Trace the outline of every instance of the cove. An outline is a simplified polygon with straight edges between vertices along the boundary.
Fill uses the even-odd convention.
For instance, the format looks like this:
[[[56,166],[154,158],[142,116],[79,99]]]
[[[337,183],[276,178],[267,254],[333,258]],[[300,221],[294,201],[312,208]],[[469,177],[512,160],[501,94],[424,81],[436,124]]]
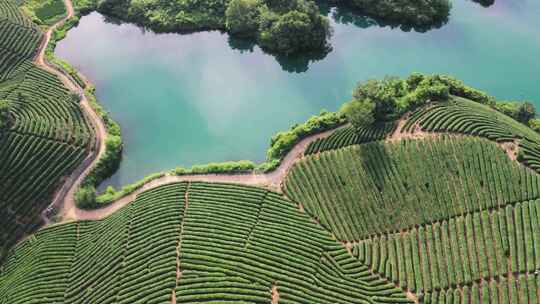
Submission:
[[[232,48],[228,35],[216,31],[187,34],[156,34],[131,24],[120,24],[95,13],[82,17],[79,23],[56,48],[56,55],[70,62],[96,85],[98,99],[121,125],[125,144],[124,157],[120,169],[105,185],[119,186],[136,181],[148,174],[181,166],[220,161],[245,159],[263,161],[271,135],[307,118],[323,109],[337,110],[342,103],[350,98],[351,90],[358,81],[390,75],[406,76],[412,72],[450,74],[501,99],[532,100],[540,109],[540,89],[538,74],[540,70],[540,2],[535,0],[497,0],[493,6],[486,8],[467,0],[455,0],[448,25],[424,33],[410,32],[380,26],[366,18],[346,18],[332,9],[329,14],[334,32],[331,42],[333,49],[324,59],[310,63],[307,69],[281,63],[255,46],[250,49]]]

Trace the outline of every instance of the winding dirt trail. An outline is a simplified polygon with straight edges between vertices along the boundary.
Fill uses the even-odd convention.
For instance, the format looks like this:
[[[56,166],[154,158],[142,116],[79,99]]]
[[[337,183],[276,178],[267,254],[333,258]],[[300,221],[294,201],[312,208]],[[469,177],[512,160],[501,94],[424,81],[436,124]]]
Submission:
[[[84,114],[95,130],[96,138],[96,143],[93,150],[65,181],[61,188],[57,191],[49,208],[42,213],[42,217],[47,225],[51,222],[45,213],[52,208],[59,209],[59,216],[63,221],[70,220],[97,220],[106,217],[134,200],[139,193],[167,184],[184,181],[198,181],[232,183],[264,187],[280,192],[282,182],[291,166],[301,157],[310,143],[320,138],[328,136],[334,129],[307,137],[298,143],[285,157],[278,168],[272,172],[265,174],[217,174],[176,176],[169,174],[148,183],[136,191],[113,202],[102,208],[95,210],[84,210],[77,208],[74,199],[74,194],[85,177],[105,152],[105,140],[107,136],[105,125],[99,116],[90,105],[88,100],[84,94],[84,90],[69,76],[63,71],[46,60],[45,52],[53,32],[75,14],[71,0],[64,0],[67,11],[67,15],[46,31],[34,62],[44,69],[58,76],[64,85],[72,91],[80,94],[82,98],[80,104]]]
[[[196,181],[213,182],[230,183],[262,187],[279,192],[281,191],[281,184],[288,172],[295,162],[299,160],[310,143],[320,138],[326,137],[336,130],[336,129],[315,134],[302,140],[297,144],[293,148],[282,161],[279,167],[275,170],[269,173],[262,173],[258,174],[254,173],[244,174],[201,174],[177,176],[169,174],[149,182],[136,191],[113,202],[100,209],[90,210],[83,210],[76,207],[72,196],[66,197],[60,214],[64,220],[94,220],[103,219],[134,200],[138,194],[153,188],[172,183],[186,181]]]
[[[42,214],[42,218],[47,225],[50,221],[46,214],[51,207],[58,208],[64,205],[74,204],[73,200],[75,192],[85,177],[90,171],[105,151],[105,139],[107,136],[106,127],[98,114],[94,111],[84,93],[83,89],[63,71],[59,69],[47,61],[45,55],[47,46],[55,29],[63,25],[69,19],[73,17],[75,13],[71,0],[63,0],[67,11],[66,16],[53,25],[46,31],[42,42],[35,58],[34,63],[49,72],[57,76],[64,85],[70,90],[77,93],[81,96],[80,106],[84,115],[94,130],[95,136],[95,144],[92,151],[65,181],[61,188],[56,192],[51,204]]]

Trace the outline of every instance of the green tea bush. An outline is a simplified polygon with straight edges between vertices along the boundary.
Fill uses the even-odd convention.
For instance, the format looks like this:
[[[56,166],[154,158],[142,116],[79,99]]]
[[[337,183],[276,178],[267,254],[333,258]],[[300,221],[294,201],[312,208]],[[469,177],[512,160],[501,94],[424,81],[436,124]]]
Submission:
[[[254,170],[256,166],[252,161],[244,160],[239,161],[232,161],[217,163],[212,163],[201,165],[195,165],[190,169],[179,167],[173,170],[172,173],[176,175],[202,174],[227,173],[232,174],[245,173],[250,172]]]

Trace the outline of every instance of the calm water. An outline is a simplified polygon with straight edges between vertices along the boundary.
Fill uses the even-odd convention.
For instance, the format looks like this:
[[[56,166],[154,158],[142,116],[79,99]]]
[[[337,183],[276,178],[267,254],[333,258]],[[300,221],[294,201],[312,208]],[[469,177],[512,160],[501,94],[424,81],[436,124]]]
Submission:
[[[113,24],[97,13],[82,18],[79,26],[69,32],[67,38],[58,45],[56,53],[76,66],[96,85],[98,99],[122,126],[125,143],[124,159],[120,171],[107,183],[117,186],[132,182],[150,173],[175,167],[217,161],[246,159],[263,161],[271,135],[307,118],[323,109],[335,110],[350,97],[350,92],[357,81],[388,75],[407,75],[412,72],[441,73],[451,74],[502,99],[530,99],[540,106],[540,59],[540,0],[496,0],[496,4],[487,9],[466,0],[456,0],[449,23],[441,28],[424,33],[408,32],[374,25],[362,29],[373,22],[362,19],[348,25],[332,20],[335,32],[332,39],[333,51],[322,60],[311,63],[305,72],[288,72],[283,69],[301,71],[307,67],[283,65],[256,47],[251,51],[232,49],[227,35],[217,32],[205,32],[186,35],[174,34],[155,34],[128,24]]]

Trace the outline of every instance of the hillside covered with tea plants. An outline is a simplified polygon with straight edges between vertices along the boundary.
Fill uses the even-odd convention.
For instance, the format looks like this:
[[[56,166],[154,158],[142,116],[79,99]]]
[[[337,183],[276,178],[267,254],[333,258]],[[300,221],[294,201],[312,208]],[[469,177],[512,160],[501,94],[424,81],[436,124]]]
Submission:
[[[23,236],[34,231],[43,224],[40,215],[50,202],[53,193],[62,182],[62,177],[70,174],[85,157],[93,146],[94,134],[78,105],[80,97],[67,89],[56,76],[38,67],[32,62],[37,55],[39,45],[44,38],[40,29],[26,17],[14,1],[2,0],[0,4],[0,204],[0,222],[2,223],[0,231],[0,261],[11,246]]]
[[[241,184],[192,181],[168,182],[138,193],[132,201],[101,220],[69,222],[48,227],[24,240],[11,252],[0,272],[0,303],[224,303],[540,303],[540,179],[538,172],[540,137],[532,128],[536,123],[527,104],[515,105],[510,111],[508,102],[496,102],[492,97],[445,76],[421,76],[416,74],[406,79],[388,79],[360,84],[351,102],[341,111],[351,123],[311,143],[288,171],[280,192]],[[390,95],[376,93],[392,91]],[[531,119],[523,124],[523,117]]]

